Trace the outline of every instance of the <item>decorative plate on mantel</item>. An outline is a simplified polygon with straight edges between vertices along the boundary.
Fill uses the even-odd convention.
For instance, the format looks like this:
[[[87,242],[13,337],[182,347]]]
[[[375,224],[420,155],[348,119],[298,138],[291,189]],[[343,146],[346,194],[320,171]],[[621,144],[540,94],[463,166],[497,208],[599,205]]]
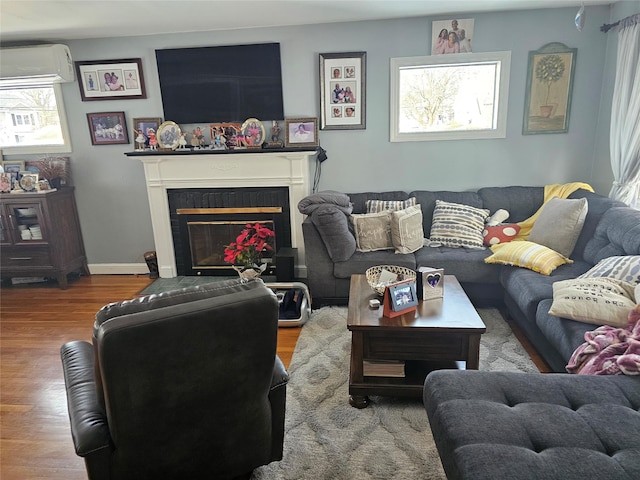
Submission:
[[[158,128],[156,135],[158,142],[159,147],[174,150],[179,146],[179,142],[181,134],[181,130],[178,124],[172,121],[164,121]]]
[[[241,132],[248,147],[257,147],[262,145],[264,141],[265,137],[265,130],[264,126],[262,122],[256,118],[249,118],[243,123],[241,128]]]

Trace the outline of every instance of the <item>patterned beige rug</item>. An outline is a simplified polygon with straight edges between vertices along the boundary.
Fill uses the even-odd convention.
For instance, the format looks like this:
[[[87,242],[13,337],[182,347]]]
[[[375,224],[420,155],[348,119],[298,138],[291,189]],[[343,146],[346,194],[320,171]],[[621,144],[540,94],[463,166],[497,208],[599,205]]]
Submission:
[[[290,378],[287,391],[286,429],[283,460],[258,469],[253,473],[252,480],[284,479],[289,480],[444,480],[445,476],[431,434],[426,413],[420,400],[372,396],[369,407],[361,410],[351,407],[348,402],[348,380],[351,333],[346,328],[347,307],[324,307],[313,312],[311,319],[303,328],[289,368]],[[480,370],[524,371],[538,371],[496,309],[478,309],[479,313],[488,328],[481,340]]]

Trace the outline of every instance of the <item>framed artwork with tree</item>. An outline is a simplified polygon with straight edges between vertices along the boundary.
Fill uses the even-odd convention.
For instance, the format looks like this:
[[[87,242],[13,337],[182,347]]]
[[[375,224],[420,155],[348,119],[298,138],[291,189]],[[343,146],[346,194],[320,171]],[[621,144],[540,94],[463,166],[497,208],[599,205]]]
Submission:
[[[541,49],[529,52],[529,58],[524,113],[523,134],[568,133],[573,81],[577,52],[577,48],[570,48],[561,43],[554,42],[545,45]]]

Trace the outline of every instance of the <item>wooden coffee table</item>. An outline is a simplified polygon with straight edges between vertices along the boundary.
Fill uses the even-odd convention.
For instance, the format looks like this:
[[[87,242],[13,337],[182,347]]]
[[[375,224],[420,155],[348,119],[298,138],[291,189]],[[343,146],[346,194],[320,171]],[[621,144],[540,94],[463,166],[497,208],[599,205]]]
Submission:
[[[431,370],[443,368],[478,369],[480,337],[486,331],[486,327],[454,275],[445,275],[443,298],[420,301],[416,310],[394,318],[382,316],[383,308],[373,309],[369,306],[369,299],[380,298],[370,287],[364,275],[352,275],[348,308],[347,327],[352,333],[351,358],[349,384],[350,404],[357,408],[365,408],[369,402],[368,395],[376,395],[422,397],[424,379]],[[363,360],[400,360],[405,362],[405,377],[363,376]]]

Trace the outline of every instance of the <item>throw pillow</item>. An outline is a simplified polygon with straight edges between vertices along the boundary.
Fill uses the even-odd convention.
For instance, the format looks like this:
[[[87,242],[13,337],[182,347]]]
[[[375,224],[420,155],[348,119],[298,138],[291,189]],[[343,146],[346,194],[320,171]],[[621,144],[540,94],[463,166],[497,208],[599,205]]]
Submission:
[[[553,300],[549,313],[555,316],[598,325],[625,326],[628,322],[629,312],[636,306],[633,299],[634,289],[633,285],[619,280],[603,277],[598,278],[574,279],[555,282],[553,286]]]
[[[402,210],[391,212],[391,231],[392,241],[396,254],[403,254],[412,253],[418,250],[423,246],[424,240],[423,226],[422,223],[423,218],[420,204]]]
[[[439,242],[445,246],[453,247],[484,248],[482,231],[484,230],[485,221],[489,214],[489,210],[477,208],[461,204],[447,202],[440,200],[436,200],[436,205],[434,210],[430,235],[430,240],[434,242]]]
[[[543,245],[567,257],[571,256],[584,224],[588,209],[588,203],[586,198],[576,199],[562,199],[555,197],[545,203],[526,240]]]
[[[573,263],[573,261],[554,251],[544,246],[528,241],[516,241],[507,243],[495,245],[491,247],[493,254],[485,259],[485,263],[494,264],[501,264],[526,268],[545,275],[549,275],[560,265]]]
[[[365,214],[352,214],[351,219],[354,229],[356,240],[356,250],[363,252],[391,249],[393,248],[390,227],[391,214],[388,210],[379,213]]]
[[[629,283],[636,284],[640,284],[640,254],[633,256],[614,256],[603,259],[588,271],[578,277],[580,278],[607,277],[622,280]]]
[[[490,226],[486,226],[483,232],[484,244],[488,246],[496,244],[509,242],[514,239],[520,230],[520,226],[516,224],[502,224],[504,225]]]
[[[366,203],[367,213],[378,213],[386,210],[395,211],[402,210],[417,204],[417,201],[415,197],[412,197],[408,199],[403,201],[369,200],[367,200]]]

